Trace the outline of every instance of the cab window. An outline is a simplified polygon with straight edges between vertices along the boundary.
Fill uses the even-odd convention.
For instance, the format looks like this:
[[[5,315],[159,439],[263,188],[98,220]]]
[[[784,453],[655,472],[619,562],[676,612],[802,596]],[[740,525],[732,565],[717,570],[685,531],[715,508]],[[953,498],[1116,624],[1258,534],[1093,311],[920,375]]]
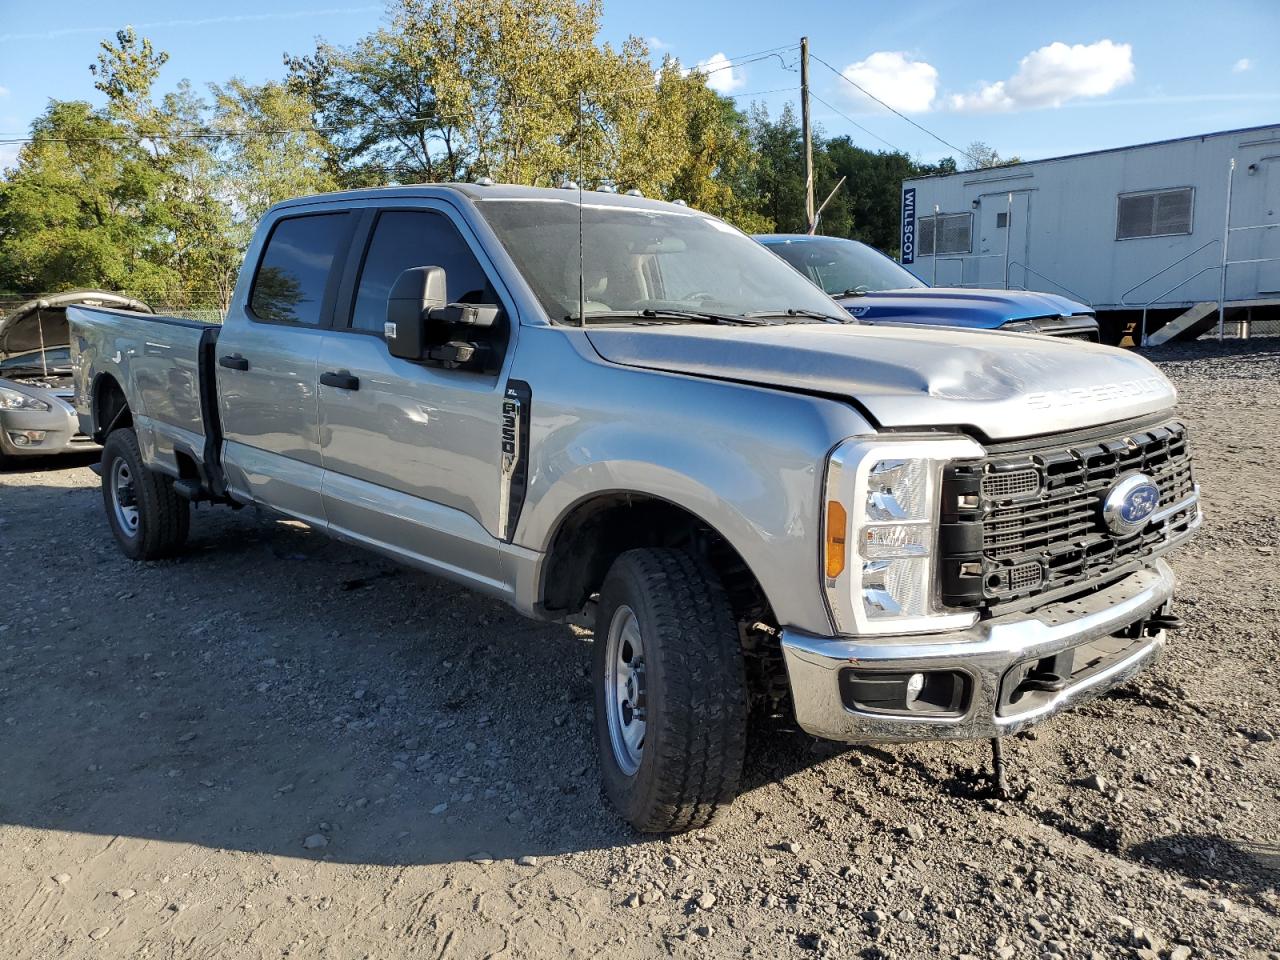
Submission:
[[[436,266],[445,269],[449,302],[497,304],[498,297],[479,262],[457,229],[444,215],[427,211],[384,211],[378,215],[368,246],[356,291],[351,322],[352,329],[381,334],[386,316],[388,296],[395,281],[404,270],[420,266]]]
[[[323,324],[325,298],[334,275],[333,267],[349,241],[352,218],[344,212],[293,217],[280,220],[272,229],[254,277],[249,308],[256,319],[267,322],[319,326]]]

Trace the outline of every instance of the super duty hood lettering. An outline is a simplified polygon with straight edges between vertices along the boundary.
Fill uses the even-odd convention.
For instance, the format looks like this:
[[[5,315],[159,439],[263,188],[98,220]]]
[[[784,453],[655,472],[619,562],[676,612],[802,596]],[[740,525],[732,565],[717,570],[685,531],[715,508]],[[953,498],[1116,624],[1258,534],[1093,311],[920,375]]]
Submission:
[[[952,330],[803,324],[753,328],[672,326],[601,328],[587,331],[591,342],[602,358],[623,365],[847,397],[865,407],[883,427],[934,427],[940,424],[969,425],[992,439],[1009,439],[1083,428],[1168,410],[1176,401],[1175,389],[1155,367],[1138,355],[1110,347],[1025,335]]]

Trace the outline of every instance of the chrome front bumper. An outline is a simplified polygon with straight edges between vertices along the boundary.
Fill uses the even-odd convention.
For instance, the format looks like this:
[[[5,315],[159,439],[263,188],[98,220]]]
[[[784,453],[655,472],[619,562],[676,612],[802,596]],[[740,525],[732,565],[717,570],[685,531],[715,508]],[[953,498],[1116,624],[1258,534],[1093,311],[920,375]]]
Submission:
[[[1172,597],[1175,581],[1171,568],[1161,559],[1145,567],[1104,589],[1074,600],[1051,604],[1037,610],[986,620],[967,630],[945,634],[860,640],[823,638],[784,629],[781,640],[798,724],[811,735],[844,742],[898,742],[941,739],[989,738],[1014,733],[1125,682],[1158,656],[1166,640],[1163,633],[1136,638],[1123,654],[1100,669],[1022,709],[1000,711],[1001,684],[1014,667],[1111,636],[1159,611]],[[968,701],[962,712],[948,716],[870,712],[849,708],[841,694],[840,671],[852,667],[890,672],[954,671],[968,676]]]

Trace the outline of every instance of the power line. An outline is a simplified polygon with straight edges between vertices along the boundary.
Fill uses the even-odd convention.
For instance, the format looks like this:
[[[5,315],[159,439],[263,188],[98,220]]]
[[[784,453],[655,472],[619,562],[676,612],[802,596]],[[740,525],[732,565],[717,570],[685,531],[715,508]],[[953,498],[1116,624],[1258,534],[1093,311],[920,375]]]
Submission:
[[[839,77],[854,87],[865,95],[929,136],[977,164],[978,159],[968,152],[947,140],[920,124],[868,91],[849,77],[818,56],[812,55],[814,60],[822,64]]]
[[[811,92],[810,97],[822,104],[855,127],[899,153],[907,153],[904,150],[863,126],[822,98]]]

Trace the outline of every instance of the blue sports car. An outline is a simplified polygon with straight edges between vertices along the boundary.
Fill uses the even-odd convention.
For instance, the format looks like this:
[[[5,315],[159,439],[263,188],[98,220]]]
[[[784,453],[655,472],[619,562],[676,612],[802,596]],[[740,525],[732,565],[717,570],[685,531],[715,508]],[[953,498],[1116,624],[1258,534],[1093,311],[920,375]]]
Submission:
[[[797,234],[757,235],[755,239],[822,288],[858,319],[868,323],[919,324],[1037,333],[1098,342],[1098,322],[1091,307],[1054,294],[1016,290],[930,287],[893,260],[863,243],[847,239]]]

